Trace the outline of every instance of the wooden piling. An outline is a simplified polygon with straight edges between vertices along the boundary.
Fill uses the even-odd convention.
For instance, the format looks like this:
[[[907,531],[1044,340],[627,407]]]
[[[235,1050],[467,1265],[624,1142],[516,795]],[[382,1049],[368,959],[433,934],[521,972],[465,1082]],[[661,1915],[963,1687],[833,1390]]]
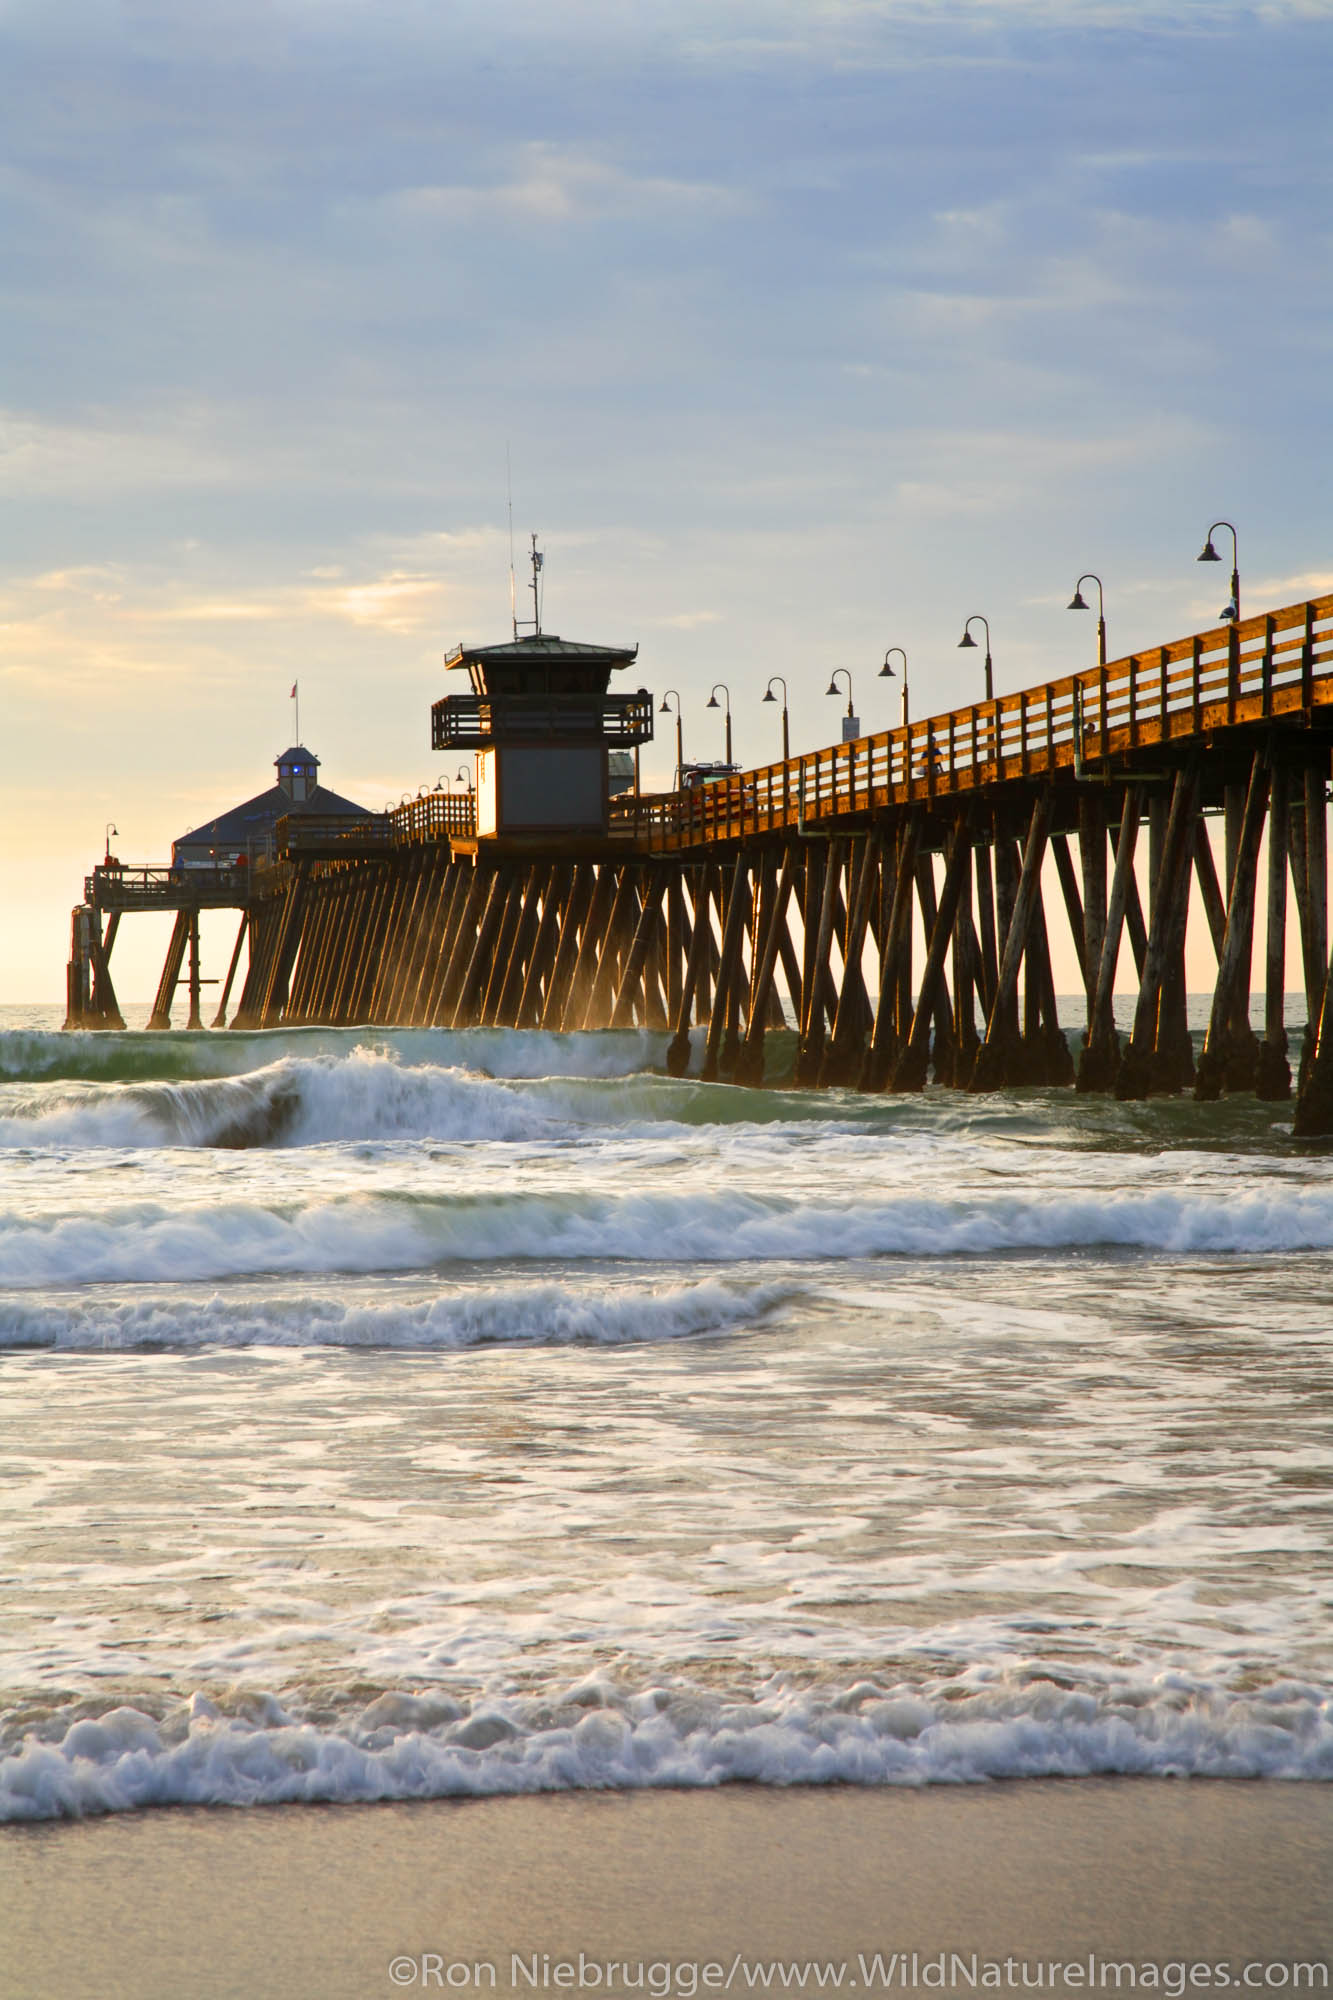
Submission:
[[[1269,796],[1265,982],[1265,1030],[1255,1077],[1255,1095],[1263,1101],[1285,1101],[1291,1097],[1291,1074],[1285,1018],[1286,925],[1289,830],[1290,768],[1279,756],[1273,762]]]
[[[1048,787],[1037,794],[1026,838],[1020,874],[1009,907],[993,1005],[987,1022],[985,1037],[976,1055],[970,1086],[973,1092],[1002,1088],[1022,1076],[1022,1057],[1016,1023],[1018,973],[1027,945],[1030,920],[1039,894],[1040,875],[1048,834],[1053,799]],[[1006,901],[1012,872],[1005,861]],[[1040,1023],[1033,1021],[1034,1038]]]
[[[1124,792],[1115,846],[1115,859],[1088,1034],[1078,1067],[1075,1087],[1081,1092],[1101,1092],[1113,1087],[1119,1063],[1119,1039],[1114,1024],[1113,1001],[1115,977],[1134,875],[1134,861],[1143,802],[1143,787],[1134,785]]]
[[[884,1089],[911,1023],[903,1019],[902,1001],[904,960],[910,985],[911,925],[915,876],[922,816],[913,811],[899,830],[895,860],[892,899],[880,939],[879,986],[873,1029],[859,1085],[864,1092]]]
[[[1237,1057],[1243,1062],[1247,1046],[1237,1032],[1237,1019],[1243,1017],[1247,1032],[1257,862],[1268,800],[1270,773],[1263,750],[1254,753],[1240,819],[1233,824],[1228,810],[1227,831],[1229,887],[1226,928],[1206,1037],[1198,1066],[1194,1094],[1199,1101],[1214,1101],[1231,1082]],[[1249,1087],[1253,1087],[1253,1065],[1247,1065]]]
[[[928,945],[921,984],[907,1042],[896,1061],[889,1087],[895,1092],[919,1092],[925,1086],[929,1056],[931,1026],[942,998],[947,1008],[947,990],[944,984],[944,967],[961,888],[963,871],[971,865],[971,835],[965,820],[961,817],[956,821],[950,840],[943,887],[928,935]]]
[[[1158,1065],[1158,1026],[1162,987],[1175,954],[1181,900],[1187,898],[1191,874],[1193,822],[1198,784],[1191,765],[1176,774],[1165,824],[1160,839],[1158,862],[1150,896],[1150,920],[1145,961],[1130,1040],[1121,1056],[1113,1088],[1118,1099],[1140,1099],[1154,1092],[1176,1090],[1175,1072]]]

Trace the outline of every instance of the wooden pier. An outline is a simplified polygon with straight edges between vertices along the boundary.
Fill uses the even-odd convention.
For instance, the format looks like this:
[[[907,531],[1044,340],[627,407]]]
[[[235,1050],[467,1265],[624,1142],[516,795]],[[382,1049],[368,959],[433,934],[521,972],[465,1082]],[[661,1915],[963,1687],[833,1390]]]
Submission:
[[[470,799],[434,794],[350,828],[290,823],[271,864],[231,889],[241,913],[250,958],[233,1026],[257,1028],[308,1024],[583,1029],[637,1025],[670,1032],[668,1067],[685,1070],[691,1027],[704,1029],[703,1076],[761,1083],[770,1028],[795,1028],[797,1084],[919,1091],[928,1078],[966,1090],[1063,1083],[1131,1098],[1190,1089],[1203,1100],[1234,1090],[1282,1100],[1293,1088],[1283,1009],[1289,899],[1294,905],[1306,1004],[1297,1134],[1333,1131],[1333,1015],[1329,1009],[1327,801],[1333,733],[1333,596],[1212,629],[1093,670],[675,794],[613,800],[605,834],[477,836]],[[78,1021],[71,965],[71,1021],[104,1026],[115,1009],[107,960],[123,895],[99,868],[74,919],[86,930]],[[1197,1065],[1185,1018],[1185,935],[1192,906],[1203,915],[1218,965],[1211,1014]],[[1063,924],[1085,988],[1081,1021],[1059,1023],[1051,966],[1051,927]],[[1120,1038],[1112,1017],[1112,988],[1126,938],[1139,981],[1131,1033]],[[1249,1025],[1258,911],[1263,910],[1263,1034]],[[173,991],[192,933],[183,903],[162,983]],[[1222,819],[1218,858],[1204,817]],[[1076,1059],[1064,1030],[1083,1030]]]

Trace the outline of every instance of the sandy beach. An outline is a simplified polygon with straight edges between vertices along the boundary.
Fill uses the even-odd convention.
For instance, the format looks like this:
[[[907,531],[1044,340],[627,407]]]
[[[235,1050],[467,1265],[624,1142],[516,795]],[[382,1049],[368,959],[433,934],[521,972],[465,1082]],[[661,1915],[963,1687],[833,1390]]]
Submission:
[[[682,1990],[782,1991],[771,1961],[822,1959],[842,1968],[841,1990],[912,1990],[971,1990],[949,1955],[977,1956],[976,1985],[1041,1983],[1065,1990],[1093,1987],[1141,1986],[1202,1991],[1201,1978],[1178,1967],[1209,1966],[1207,1986],[1242,1985],[1242,1967],[1259,1960],[1262,1990],[1298,1990],[1292,1962],[1333,1959],[1333,1789],[1299,1784],[1079,1780],[917,1791],[753,1788],[358,1807],[164,1811],[6,1830],[0,1841],[1,1991],[10,2000],[97,1993],[99,2000],[362,2000],[396,1991],[488,1991],[498,1991],[625,1990],[606,1964],[645,1961],[645,1991]]]

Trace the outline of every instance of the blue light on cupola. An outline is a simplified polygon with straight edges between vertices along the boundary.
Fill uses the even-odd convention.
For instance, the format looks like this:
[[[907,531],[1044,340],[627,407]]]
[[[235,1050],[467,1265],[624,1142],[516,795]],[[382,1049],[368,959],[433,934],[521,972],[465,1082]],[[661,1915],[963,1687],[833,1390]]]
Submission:
[[[295,802],[305,802],[316,790],[319,759],[302,746],[294,746],[280,755],[276,762],[279,784]]]

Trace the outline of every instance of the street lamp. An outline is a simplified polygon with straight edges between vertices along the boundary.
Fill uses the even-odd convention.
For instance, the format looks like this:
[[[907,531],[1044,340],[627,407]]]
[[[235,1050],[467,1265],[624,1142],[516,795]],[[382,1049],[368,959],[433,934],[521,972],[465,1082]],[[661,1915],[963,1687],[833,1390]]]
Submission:
[[[461,765],[455,775],[455,782],[465,784],[469,795],[475,790],[473,776],[470,766]]]
[[[783,691],[781,716],[782,724],[783,762],[790,762],[788,694],[787,684],[783,676],[775,674],[770,677],[762,700],[766,702],[776,702],[776,697],[773,692],[774,681],[781,685]]]
[[[1094,573],[1087,573],[1079,578],[1074,595],[1067,607],[1069,611],[1084,611],[1090,609],[1081,593],[1081,586],[1083,581],[1093,581],[1097,583],[1099,600],[1098,609],[1098,631],[1099,665],[1105,667],[1107,659],[1103,588],[1101,579]]]
[[[732,743],[732,723],[729,688],[725,684],[719,683],[714,685],[706,706],[716,710],[719,706],[716,696],[720,687],[725,697],[725,760],[728,766],[733,764]]]
[[[670,688],[664,695],[659,712],[665,715],[671,713],[670,700],[674,695],[675,703],[677,760],[676,769],[676,789],[680,790],[683,784],[683,735],[679,692]]]
[[[1218,528],[1225,528],[1231,533],[1233,544],[1233,568],[1231,578],[1231,601],[1219,614],[1221,621],[1233,623],[1239,621],[1239,584],[1237,539],[1235,527],[1229,521],[1215,521],[1210,528],[1204,548],[1196,560],[1203,562],[1218,562],[1222,560],[1215,549],[1212,537]]]
[[[852,689],[852,683],[849,670],[836,668],[832,670],[829,688],[825,691],[827,696],[837,696],[840,691],[837,684],[837,675],[842,674],[847,682],[847,710],[842,732],[842,740],[846,742],[855,740],[859,733],[859,719],[855,716]]]
[[[891,646],[886,652],[883,666],[879,671],[879,677],[896,678],[890,663],[890,656],[895,653],[902,658],[902,726],[907,727],[909,719],[909,696],[907,655],[901,646]]]
[[[842,674],[847,681],[847,688],[848,702],[847,713],[850,718],[854,713],[851,676],[849,670],[834,668],[831,674],[830,684],[826,692],[826,696],[837,696],[840,691],[837,685],[837,675]]]
[[[110,842],[113,836],[118,837],[118,828],[112,822],[107,822],[105,828],[105,861],[104,865],[109,866],[112,860]]]
[[[970,627],[973,622],[982,622],[986,635],[986,645],[984,666],[985,678],[985,692],[987,701],[993,700],[993,680],[991,646],[988,621],[982,614],[972,614],[966,621],[963,637],[959,642],[959,648],[975,648],[977,643],[970,633]]]

